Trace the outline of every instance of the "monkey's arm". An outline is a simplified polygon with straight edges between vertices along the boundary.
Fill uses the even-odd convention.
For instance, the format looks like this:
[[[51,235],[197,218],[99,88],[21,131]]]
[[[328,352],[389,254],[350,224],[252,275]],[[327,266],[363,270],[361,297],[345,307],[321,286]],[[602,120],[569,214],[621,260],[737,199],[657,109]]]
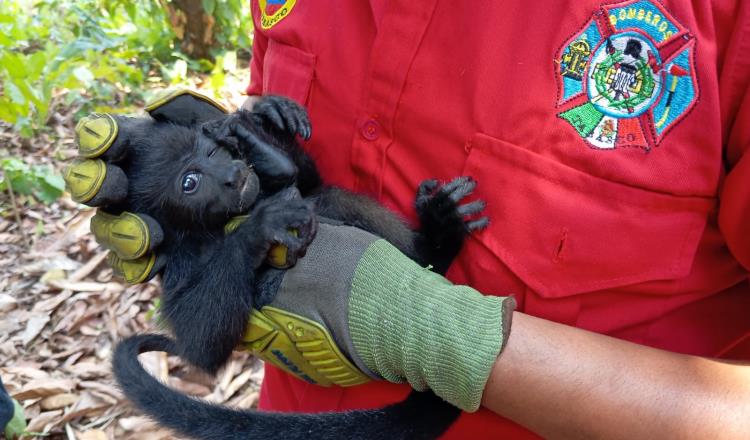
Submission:
[[[207,371],[213,373],[224,363],[238,343],[246,327],[248,316],[253,305],[255,290],[255,272],[264,262],[272,245],[278,243],[286,245],[289,257],[301,257],[315,234],[316,224],[311,204],[301,199],[287,199],[283,193],[262,201],[251,212],[248,218],[231,234],[216,239],[198,248],[190,249],[189,244],[183,243],[179,252],[169,252],[170,260],[164,272],[163,283],[164,290],[163,315],[173,329],[178,348],[185,359]],[[287,232],[292,228],[298,231],[296,238]]]
[[[209,249],[197,250],[190,252],[183,249],[179,254],[171,257],[164,271],[162,281],[164,291],[162,305],[163,316],[172,328],[181,356],[191,363],[210,373],[215,373],[230,355],[243,333],[252,304],[254,280],[254,267],[261,265],[263,248],[259,243],[240,243],[240,237],[231,236],[214,243]]]
[[[461,177],[441,186],[434,180],[423,181],[418,190],[415,206],[422,226],[418,231],[411,230],[401,218],[367,196],[352,193],[336,187],[324,187],[312,194],[311,199],[315,201],[317,213],[322,216],[332,218],[367,231],[385,239],[405,254],[423,266],[432,265],[435,272],[444,273],[457,254],[467,234],[488,224],[487,217],[476,217],[484,209],[484,202],[478,201],[461,204],[462,199],[472,192],[476,184],[471,178]]]

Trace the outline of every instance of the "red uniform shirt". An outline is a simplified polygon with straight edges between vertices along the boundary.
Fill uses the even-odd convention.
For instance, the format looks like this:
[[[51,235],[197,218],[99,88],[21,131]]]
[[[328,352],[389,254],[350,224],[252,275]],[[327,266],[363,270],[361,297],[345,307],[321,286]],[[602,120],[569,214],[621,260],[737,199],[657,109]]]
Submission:
[[[402,1],[260,0],[251,4],[256,27],[249,94],[282,94],[308,107],[313,125],[313,139],[306,144],[327,182],[370,195],[414,221],[413,199],[420,180],[470,175],[478,181],[476,196],[486,201],[490,227],[471,236],[447,276],[455,282],[469,284],[485,294],[515,295],[522,312],[627,340],[680,353],[750,359],[750,235],[745,230],[750,216],[750,66],[750,2],[743,0],[604,1],[584,0],[439,2],[434,0]],[[315,387],[268,367],[260,407],[283,411],[317,411],[380,406],[403,398],[409,387],[380,382],[349,389]],[[528,431],[485,410],[465,415],[448,431],[451,438],[515,438]]]

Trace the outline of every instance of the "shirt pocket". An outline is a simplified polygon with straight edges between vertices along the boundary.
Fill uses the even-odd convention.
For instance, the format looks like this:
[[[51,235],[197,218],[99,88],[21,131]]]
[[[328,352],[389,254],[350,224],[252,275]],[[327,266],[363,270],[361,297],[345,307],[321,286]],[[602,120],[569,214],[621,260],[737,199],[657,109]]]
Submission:
[[[302,105],[306,105],[309,97],[315,66],[316,56],[298,48],[270,39],[264,56],[263,75],[263,95],[281,95],[289,98]]]
[[[544,298],[559,298],[648,281],[676,279],[688,274],[710,210],[715,206],[715,200],[711,198],[676,196],[635,187],[596,177],[515,145],[480,133],[473,136],[463,175],[473,176],[478,182],[477,195],[487,202],[486,214],[490,217],[490,226],[476,236],[479,242],[502,261],[524,283]]]

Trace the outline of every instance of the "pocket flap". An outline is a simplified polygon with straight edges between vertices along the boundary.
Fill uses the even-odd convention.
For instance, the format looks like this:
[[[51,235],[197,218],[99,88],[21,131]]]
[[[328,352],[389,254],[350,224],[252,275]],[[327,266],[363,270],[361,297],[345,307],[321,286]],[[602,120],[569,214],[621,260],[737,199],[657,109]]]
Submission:
[[[464,173],[478,180],[477,195],[488,203],[486,212],[490,217],[490,227],[478,235],[479,241],[502,260],[527,285],[544,297],[561,297],[655,280],[675,279],[687,275],[706,222],[707,215],[715,203],[715,199],[696,197],[681,197],[626,185],[596,177],[504,141],[478,133],[473,139]]]
[[[270,39],[264,58],[263,93],[281,95],[294,100],[302,105],[306,104],[310,91],[316,59],[315,55],[289,45]]]

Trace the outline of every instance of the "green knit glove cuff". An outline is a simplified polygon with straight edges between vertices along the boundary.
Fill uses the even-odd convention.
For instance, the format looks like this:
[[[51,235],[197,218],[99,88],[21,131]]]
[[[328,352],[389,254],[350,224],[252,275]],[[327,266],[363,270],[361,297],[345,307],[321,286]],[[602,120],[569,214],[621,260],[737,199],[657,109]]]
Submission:
[[[510,297],[485,296],[470,287],[454,285],[441,276],[419,266],[384,240],[377,240],[368,247],[358,265],[352,283],[352,290],[349,302],[349,328],[356,351],[367,367],[391,382],[407,382],[416,390],[430,389],[442,398],[466,411],[476,411],[479,407],[484,388],[495,360],[504,346],[510,326],[510,318],[516,302]]]

